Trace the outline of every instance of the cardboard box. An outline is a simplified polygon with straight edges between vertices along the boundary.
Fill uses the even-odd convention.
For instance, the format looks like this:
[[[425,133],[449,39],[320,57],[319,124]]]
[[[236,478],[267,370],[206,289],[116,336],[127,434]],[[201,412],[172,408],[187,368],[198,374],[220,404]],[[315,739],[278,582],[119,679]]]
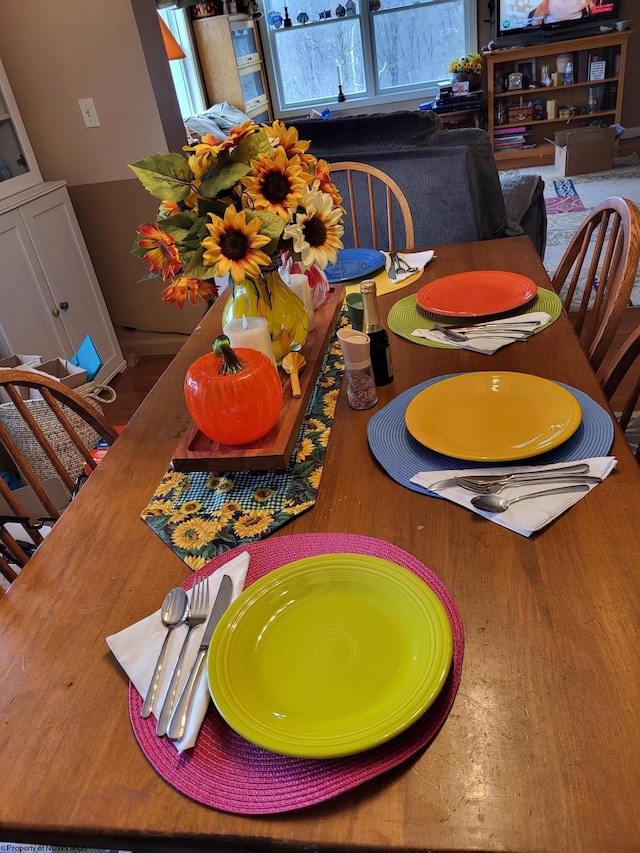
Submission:
[[[58,358],[44,362],[36,368],[37,372],[42,372],[59,379],[61,383],[70,388],[76,388],[87,382],[87,370],[74,365],[68,360]]]
[[[0,368],[29,370],[41,364],[41,357],[37,355],[13,354],[1,359],[0,360]],[[11,402],[7,392],[0,388],[0,403]],[[29,395],[27,390],[23,389],[20,394],[24,399],[28,399]]]
[[[30,486],[23,486],[12,492],[16,498],[22,505],[29,516],[34,518],[47,515],[47,514]],[[59,480],[55,479],[48,479],[42,482],[42,487],[54,505],[59,511],[63,511],[68,505],[70,501],[70,496]],[[0,495],[0,514],[12,515],[13,513],[6,501]]]
[[[593,172],[606,171],[612,169],[614,136],[615,132],[613,127],[602,128],[590,127],[584,127],[556,133],[553,142],[555,149],[555,168],[558,174],[565,177]]]

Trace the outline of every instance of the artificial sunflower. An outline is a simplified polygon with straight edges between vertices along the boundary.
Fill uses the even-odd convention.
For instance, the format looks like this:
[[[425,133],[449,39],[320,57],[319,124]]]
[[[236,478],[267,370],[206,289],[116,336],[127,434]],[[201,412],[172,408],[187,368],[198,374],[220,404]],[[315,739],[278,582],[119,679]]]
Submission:
[[[158,224],[152,225],[143,223],[139,226],[137,245],[143,252],[142,258],[149,266],[152,274],[161,274],[164,280],[173,278],[179,271],[182,265],[174,237],[160,228]]]
[[[285,149],[288,157],[297,155],[306,166],[313,166],[317,159],[312,155],[307,153],[310,145],[309,141],[299,139],[298,130],[294,127],[286,127],[283,122],[276,120],[272,125],[266,124],[263,127],[274,148],[280,146]]]
[[[270,242],[270,238],[260,233],[261,221],[256,218],[248,222],[244,211],[237,212],[233,206],[229,204],[222,219],[214,214],[210,214],[211,223],[206,226],[210,236],[202,240],[204,251],[203,263],[210,266],[217,265],[218,275],[223,276],[230,273],[234,283],[241,283],[247,276],[256,277],[260,274],[260,266],[269,264],[271,258],[260,249]]]
[[[344,232],[341,209],[335,207],[329,194],[318,191],[310,191],[301,200],[302,212],[295,213],[293,222],[285,227],[284,236],[292,239],[294,252],[300,253],[304,265],[311,266],[315,263],[324,268],[329,262],[335,263],[338,251],[342,246],[341,238]]]
[[[288,221],[291,209],[295,209],[301,201],[303,192],[313,179],[303,166],[298,155],[288,159],[284,147],[278,146],[272,156],[260,154],[258,159],[251,161],[252,174],[244,178],[242,182],[255,210],[265,210],[278,215]]]
[[[203,299],[210,304],[218,296],[214,278],[230,275],[231,291],[243,282],[255,283],[261,309],[272,304],[261,278],[281,265],[283,259],[305,266],[312,290],[327,263],[335,260],[343,231],[341,198],[330,177],[330,166],[309,153],[310,142],[299,139],[297,128],[285,126],[280,120],[260,127],[249,120],[231,130],[221,143],[208,134],[192,145],[185,145],[181,154],[169,153],[152,155],[130,166],[145,188],[161,202],[156,222],[141,225],[132,252],[148,264],[150,272],[146,279],[162,278],[166,284],[161,297],[180,306]],[[281,333],[291,338],[295,330],[287,328]]]
[[[217,294],[217,286],[213,283],[194,278],[181,276],[174,279],[162,292],[162,299],[168,302],[175,303],[183,307],[187,299],[193,304],[197,304],[198,297],[208,300],[212,300]]]

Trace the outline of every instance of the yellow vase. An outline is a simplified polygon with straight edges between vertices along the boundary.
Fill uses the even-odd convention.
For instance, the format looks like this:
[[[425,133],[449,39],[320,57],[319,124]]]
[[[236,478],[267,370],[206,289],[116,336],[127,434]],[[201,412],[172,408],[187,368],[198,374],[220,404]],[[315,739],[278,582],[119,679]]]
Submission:
[[[235,319],[241,319],[243,315],[266,318],[272,341],[276,361],[280,362],[284,355],[291,351],[300,349],[307,339],[309,319],[302,300],[282,281],[277,267],[262,268],[262,275],[255,280],[247,278],[240,284],[236,284],[230,279],[231,294],[224,308],[222,319],[223,325]]]

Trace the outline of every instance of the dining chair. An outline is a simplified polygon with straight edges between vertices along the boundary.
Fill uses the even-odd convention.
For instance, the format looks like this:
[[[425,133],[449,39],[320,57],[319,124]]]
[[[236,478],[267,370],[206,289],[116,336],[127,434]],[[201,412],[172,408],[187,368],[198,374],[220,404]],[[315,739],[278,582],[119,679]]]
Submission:
[[[610,197],[601,202],[591,210],[572,239],[563,256],[552,279],[552,286],[561,298],[583,348],[587,354],[594,372],[599,368],[613,338],[629,300],[636,276],[640,257],[640,209],[630,200],[619,197]]]
[[[611,361],[610,366],[601,381],[602,387],[605,395],[610,402],[619,388],[622,392],[622,412],[615,412],[622,431],[626,431],[640,399],[640,325],[625,340]],[[636,459],[640,462],[640,443],[635,452]]]
[[[412,214],[407,200],[402,190],[396,182],[383,171],[370,165],[351,161],[342,161],[330,164],[332,179],[343,196],[343,205],[348,200],[346,229],[347,239],[351,238],[356,249],[363,246],[367,248],[392,250],[401,249],[413,249],[415,244],[415,234]],[[379,232],[383,232],[386,226],[386,242],[381,247]],[[334,178],[339,173],[344,173],[344,181]],[[405,233],[396,238],[398,228]]]
[[[0,479],[0,573],[11,583],[17,575],[14,565],[22,569],[43,538],[43,524],[54,524],[77,491],[81,482],[97,465],[90,452],[99,440],[111,447],[119,432],[109,424],[98,410],[80,394],[52,377],[35,371],[12,369],[0,369],[0,388],[9,401],[0,405],[0,466],[3,470]]]

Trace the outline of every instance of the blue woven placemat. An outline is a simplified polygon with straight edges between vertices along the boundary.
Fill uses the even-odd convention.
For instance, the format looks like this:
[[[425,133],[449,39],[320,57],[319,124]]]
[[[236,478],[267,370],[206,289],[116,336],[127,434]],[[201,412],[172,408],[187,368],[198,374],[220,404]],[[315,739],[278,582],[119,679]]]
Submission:
[[[368,438],[370,449],[377,460],[392,479],[409,489],[424,494],[438,496],[411,481],[411,477],[421,471],[457,470],[461,468],[461,461],[426,448],[411,436],[405,425],[405,413],[408,405],[416,395],[431,385],[457,374],[450,374],[434,378],[406,390],[373,416],[368,423]],[[548,452],[513,464],[528,465],[550,464],[606,455],[610,450],[614,436],[614,426],[610,415],[587,394],[564,383],[557,383],[576,396],[582,410],[582,421],[576,432],[564,443]],[[473,462],[473,468],[495,467],[495,462]]]

